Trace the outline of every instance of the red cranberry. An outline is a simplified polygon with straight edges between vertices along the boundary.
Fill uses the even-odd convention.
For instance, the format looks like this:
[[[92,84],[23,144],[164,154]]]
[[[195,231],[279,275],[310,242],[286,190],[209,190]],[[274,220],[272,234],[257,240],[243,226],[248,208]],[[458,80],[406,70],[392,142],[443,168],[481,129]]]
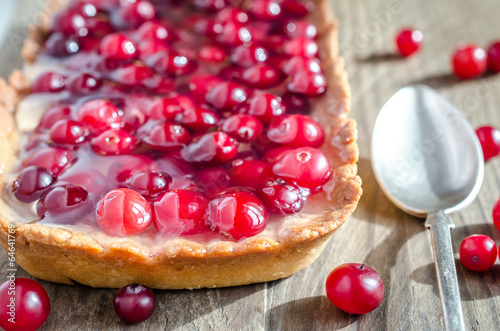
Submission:
[[[130,61],[135,59],[137,55],[137,47],[133,41],[123,34],[119,33],[114,33],[108,35],[102,39],[99,50],[101,55],[105,58],[110,60],[117,61]]]
[[[222,68],[218,75],[221,79],[229,81],[234,81],[239,82],[242,80],[242,76],[244,69],[244,68],[234,65],[230,65]]]
[[[147,40],[152,40],[160,42],[169,42],[172,38],[171,30],[170,32],[163,24],[155,21],[147,21],[141,25],[137,30],[135,37],[138,41]]]
[[[91,145],[94,152],[101,155],[121,155],[128,154],[132,153],[135,148],[137,142],[135,137],[124,130],[118,129],[108,129],[102,133],[98,136],[91,139]]]
[[[62,104],[53,106],[47,110],[46,110],[41,119],[35,132],[43,132],[47,131],[58,121],[64,119],[70,119],[71,109],[66,105]]]
[[[238,152],[236,143],[224,132],[212,132],[203,135],[198,141],[193,142],[185,147],[182,151],[183,158],[189,162],[201,162],[224,163],[236,157]]]
[[[186,75],[192,73],[197,67],[196,62],[185,56],[175,51],[171,50],[164,50],[158,52],[150,57],[145,61],[146,65],[152,68],[159,73],[164,73],[178,75]]]
[[[147,111],[146,112],[151,119],[159,120],[164,119],[170,120],[174,120],[176,115],[182,113],[183,109],[180,105],[177,99],[172,97],[158,97],[153,100],[147,107]]]
[[[309,100],[306,96],[298,94],[290,93],[285,93],[282,97],[282,103],[284,108],[288,114],[300,113],[301,114],[309,114],[311,111],[311,105]]]
[[[94,17],[87,20],[88,28],[90,37],[86,37],[82,39],[82,44],[83,49],[90,50],[95,50],[99,45],[101,39],[115,31],[114,27],[111,24],[107,16],[100,16],[98,17]],[[91,41],[92,46],[87,42]]]
[[[212,11],[217,11],[223,9],[226,5],[226,1],[224,0],[194,0],[194,4],[197,8]]]
[[[254,116],[242,114],[237,114],[231,116],[224,120],[221,126],[221,130],[226,133],[233,138],[239,141],[244,142],[250,142],[256,140],[263,130],[263,126],[259,119]]]
[[[226,7],[217,12],[216,17],[216,21],[222,24],[224,24],[227,22],[231,22],[235,24],[244,25],[248,22],[248,15],[242,10],[238,8],[232,7]]]
[[[309,147],[302,147],[285,153],[279,158],[273,166],[273,171],[277,176],[297,182],[299,186],[312,189],[322,185],[328,181],[331,171],[331,167],[327,158],[320,150]]]
[[[270,122],[274,117],[282,115],[286,112],[281,102],[281,98],[275,95],[268,93],[259,93],[252,97],[249,103],[244,104],[238,108],[238,112],[245,114],[251,115],[256,117],[263,122],[266,123]]]
[[[130,87],[137,86],[141,86],[145,81],[154,77],[154,72],[150,69],[146,67],[140,65],[134,64],[128,64],[119,68],[112,72],[109,78],[116,82]]]
[[[22,170],[12,185],[12,191],[17,199],[22,202],[29,203],[38,200],[42,195],[56,180],[56,176],[51,172],[45,168],[38,166],[29,166]]]
[[[147,89],[150,94],[164,95],[171,93],[175,89],[174,82],[175,77],[159,75],[155,75],[149,79],[147,79],[142,82],[144,87]]]
[[[280,2],[275,0],[255,0],[251,2],[250,13],[258,19],[265,20],[273,20],[277,18],[282,14],[280,4]]]
[[[315,41],[304,37],[297,37],[286,42],[283,47],[284,54],[291,56],[295,56],[300,55],[298,56],[312,57],[316,56],[318,52],[318,46]]]
[[[476,129],[476,133],[481,144],[485,161],[497,156],[500,155],[500,130],[494,127],[490,126],[483,126]]]
[[[49,298],[44,288],[34,280],[25,278],[13,278],[15,279],[5,281],[0,287],[0,327],[7,331],[21,330],[26,331],[34,331],[42,327],[49,315],[51,307]],[[15,312],[15,323],[9,321],[12,317],[13,308]]]
[[[243,160],[239,159],[232,162],[231,167],[228,172],[234,185],[239,186],[243,186],[256,188],[263,183],[268,179],[273,176],[272,166],[265,162],[258,160]]]
[[[268,52],[263,48],[259,46],[255,45],[240,45],[233,50],[230,58],[232,62],[240,66],[245,67],[249,67],[255,64],[263,62],[267,60],[268,56]]]
[[[282,155],[286,152],[288,152],[294,150],[294,148],[286,147],[278,147],[272,149],[265,153],[263,157],[262,158],[263,161],[273,164],[280,159]]]
[[[242,76],[242,80],[249,86],[261,89],[266,89],[278,85],[282,79],[281,72],[275,68],[264,64],[258,64],[248,68],[243,72]]]
[[[119,128],[121,124],[122,120],[118,107],[109,101],[102,99],[93,99],[82,104],[76,112],[76,119],[89,127],[98,131],[109,128]]]
[[[170,50],[170,47],[162,42],[154,40],[150,40],[147,39],[138,41],[139,59],[144,62],[150,60],[150,57],[162,51],[166,51]]]
[[[184,110],[181,114],[176,115],[175,120],[178,123],[180,123],[192,130],[197,132],[201,132],[206,131],[211,128],[217,125],[218,120],[218,116],[214,112],[209,110],[202,107],[196,107]]]
[[[73,155],[71,151],[60,148],[47,147],[38,150],[32,154],[32,155],[22,162],[23,167],[34,166],[40,166],[45,168],[51,171],[54,175],[58,175],[69,166],[70,166],[73,161]]]
[[[131,29],[136,28],[145,22],[151,20],[156,16],[156,12],[155,8],[151,2],[144,0],[136,0],[138,1],[123,2],[121,6],[111,12],[110,19],[114,26],[121,29]]]
[[[177,150],[179,151],[175,151],[163,154],[160,158],[157,159],[158,166],[160,170],[168,174],[173,178],[180,177],[186,177],[193,174],[195,171],[193,165],[182,158],[181,151]]]
[[[201,194],[197,192],[189,190],[173,190],[166,193],[153,204],[155,218],[154,225],[160,233],[193,234],[199,233],[208,228],[205,222],[204,217],[208,204],[208,200]]]
[[[236,83],[232,82],[221,82],[212,89],[206,93],[205,100],[211,105],[219,109],[224,110],[228,110],[237,105],[245,101],[247,97],[247,94],[244,88],[240,85]]]
[[[102,83],[101,79],[87,73],[81,73],[69,77],[68,80],[67,86],[70,91],[76,94],[84,95],[89,94],[101,87]]]
[[[204,17],[193,17],[192,20],[193,20],[192,24],[193,30],[197,33],[205,36],[211,38],[215,38],[223,29],[223,24],[221,24],[212,19]]]
[[[494,43],[489,47],[487,52],[488,56],[488,66],[489,70],[495,73],[499,73],[500,71],[500,41]]]
[[[490,269],[497,259],[497,247],[493,239],[485,235],[471,235],[463,240],[460,246],[460,259],[463,265],[470,270],[479,271],[484,271]]]
[[[290,15],[297,17],[303,17],[305,16],[314,10],[315,6],[313,2],[312,1],[292,0],[284,0],[281,5],[282,8],[284,12]]]
[[[177,123],[169,122],[166,122],[157,124],[151,128],[143,139],[143,142],[153,149],[164,151],[169,151],[178,149],[190,142],[191,138],[190,134],[183,125]]]
[[[404,29],[399,32],[396,38],[396,45],[399,52],[402,56],[407,57],[417,52],[420,48],[421,44],[423,40],[423,33],[419,30],[408,28],[409,29]]]
[[[98,197],[107,190],[107,182],[106,178],[103,174],[96,170],[90,169],[81,169],[79,170],[73,170],[69,171],[58,177],[58,184],[68,184],[74,186],[79,186],[86,190],[94,199]]]
[[[145,286],[135,283],[133,283],[120,289],[116,294],[114,298],[113,306],[116,313],[121,319],[129,323],[138,323],[147,320],[153,313],[156,307],[156,299],[153,291]]]
[[[72,145],[81,143],[85,141],[89,133],[88,129],[82,124],[82,123],[70,120],[58,120],[52,127],[50,131],[50,137],[52,141],[56,144],[68,144]]]
[[[458,78],[465,79],[470,79],[478,77],[482,75],[486,71],[488,63],[487,55],[485,51],[481,48],[473,44],[460,43],[458,44],[452,59],[452,64],[454,73]]]
[[[60,74],[52,72],[47,72],[42,74],[36,78],[31,87],[31,93],[43,93],[45,92],[54,93],[62,91],[65,87],[66,83],[66,77]]]
[[[208,222],[222,233],[228,235],[237,240],[242,238],[255,236],[264,230],[266,226],[268,217],[266,209],[262,202],[252,193],[242,191],[240,192],[233,192],[224,194],[210,201],[207,211],[206,217]]]
[[[273,178],[258,187],[258,196],[266,206],[269,213],[288,215],[299,212],[304,207],[304,198],[301,189],[291,182],[278,178]]]
[[[310,58],[303,56],[294,56],[285,63],[283,67],[283,72],[288,75],[292,76],[302,71],[307,71],[315,73],[321,73],[321,66],[319,60],[315,58]]]
[[[67,224],[71,224],[87,216],[95,204],[86,190],[79,186],[73,185],[56,186],[52,189],[39,200],[37,207],[37,213],[39,217],[45,218],[49,218],[51,222]]]
[[[230,177],[228,173],[224,168],[220,167],[215,167],[213,168],[204,168],[199,171],[196,176],[197,181],[200,185],[207,197],[211,198],[215,198],[220,192],[230,187]]]
[[[53,32],[46,41],[44,46],[45,52],[49,55],[56,57],[65,57],[77,53],[82,47],[82,40],[75,36],[67,36],[61,33],[57,32]]]
[[[228,46],[234,47],[240,45],[244,43],[248,43],[252,38],[250,31],[246,27],[242,27],[232,22],[228,22],[223,26],[221,32],[215,37],[218,42]]]
[[[286,31],[285,31],[289,38],[305,37],[306,38],[312,39],[316,38],[317,34],[317,29],[315,25],[307,21],[303,20],[301,21],[291,22],[286,25]]]
[[[308,71],[301,71],[292,76],[292,81],[287,84],[287,90],[293,93],[303,94],[309,97],[317,96],[325,92],[326,88],[326,78],[321,74]]]
[[[348,263],[339,266],[332,270],[328,276],[326,282],[326,293],[329,300],[338,308],[350,314],[364,314],[372,311],[378,307],[382,301],[384,296],[384,286],[380,277],[377,272],[365,264],[353,263]]]
[[[168,190],[171,183],[173,179],[167,174],[162,172],[150,171],[144,171],[136,174],[131,178],[128,186],[145,197],[148,198],[153,198],[164,192]]]
[[[500,198],[496,203],[493,208],[492,215],[493,221],[496,228],[500,231]]]
[[[152,159],[144,155],[129,155],[125,156],[122,156],[114,162],[111,165],[108,171],[107,176],[112,179],[118,184],[122,184],[124,183],[135,174],[142,171],[157,170],[158,166]]]
[[[52,31],[60,32],[66,35],[76,35],[80,37],[85,37],[88,33],[87,19],[77,10],[67,9],[56,14],[53,19],[52,24]]]
[[[107,193],[98,205],[96,212],[96,217],[99,227],[107,234],[113,236],[121,236],[138,234],[146,229],[152,223],[151,211],[151,207],[148,201],[138,193],[132,190],[125,188],[118,188]]]
[[[285,44],[286,43],[287,43],[289,39],[287,39],[284,35],[280,34],[270,34],[272,35],[268,35],[263,39],[261,41],[262,45],[268,49],[273,50],[279,53],[283,53],[283,48]],[[270,56],[268,60],[270,61],[272,57],[278,56],[275,53],[274,56]],[[290,56],[286,56],[287,58]]]
[[[223,48],[216,46],[210,45],[206,45],[208,46],[202,46],[199,51],[198,54],[198,59],[205,62],[212,63],[219,63],[225,61],[227,57],[227,53]]]
[[[323,144],[325,136],[324,132],[321,126],[307,115],[295,114],[293,115],[289,115],[272,120],[267,131],[267,135],[270,141],[288,147],[297,147],[308,146],[317,148]]]
[[[222,82],[222,80],[216,76],[205,75],[201,76],[194,77],[189,80],[189,86],[190,94],[194,99],[200,103],[202,103],[205,101],[205,97],[208,91],[212,90],[214,88]]]

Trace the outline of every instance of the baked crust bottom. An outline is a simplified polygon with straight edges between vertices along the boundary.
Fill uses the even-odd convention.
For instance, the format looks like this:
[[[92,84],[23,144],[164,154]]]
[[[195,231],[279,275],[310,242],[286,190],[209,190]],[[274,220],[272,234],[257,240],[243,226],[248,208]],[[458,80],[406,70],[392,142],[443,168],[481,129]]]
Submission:
[[[318,117],[325,128],[327,139],[336,143],[324,150],[334,165],[334,187],[330,197],[332,202],[330,211],[318,217],[305,217],[302,226],[290,226],[282,230],[276,238],[257,236],[238,242],[224,241],[202,244],[183,239],[171,240],[162,245],[158,253],[152,253],[149,248],[134,242],[116,242],[105,247],[89,235],[39,224],[16,224],[15,245],[16,262],[30,274],[41,279],[59,283],[70,284],[76,282],[94,287],[121,287],[134,282],[158,289],[173,289],[234,286],[273,280],[286,277],[304,268],[315,260],[337,228],[345,222],[355,209],[361,194],[361,181],[357,174],[356,162],[358,158],[355,121],[345,118],[349,110],[350,93],[343,62],[337,55],[337,26],[326,1],[318,0],[309,20],[316,24],[322,36],[318,43],[322,52],[320,57],[328,82],[328,89],[325,95],[315,101],[313,115]],[[0,174],[8,173],[15,163],[20,139],[14,121],[15,106],[29,88],[29,83],[19,71],[15,71],[10,79],[10,86],[0,80],[0,153],[3,163]],[[34,28],[23,49],[23,54],[27,62],[34,61],[47,33],[48,17],[68,1],[51,0],[47,7],[47,21],[40,27]],[[0,200],[0,242],[7,251],[8,226],[15,213],[4,201]],[[0,189],[4,190],[6,179],[2,174]]]

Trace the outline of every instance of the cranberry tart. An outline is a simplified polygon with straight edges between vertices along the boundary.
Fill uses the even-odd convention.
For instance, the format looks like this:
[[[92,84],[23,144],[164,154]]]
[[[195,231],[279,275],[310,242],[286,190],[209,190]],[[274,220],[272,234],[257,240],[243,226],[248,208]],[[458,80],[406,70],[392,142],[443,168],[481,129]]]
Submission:
[[[40,26],[34,27],[23,49],[25,67],[13,73],[8,84],[0,81],[0,147],[1,161],[0,240],[7,250],[9,225],[16,225],[15,244],[17,263],[35,277],[68,285],[76,282],[95,287],[119,287],[136,282],[150,287],[172,289],[232,286],[285,278],[313,262],[334,232],[353,213],[361,193],[360,180],[356,173],[357,151],[355,121],[346,118],[349,108],[349,91],[342,59],[337,56],[337,27],[326,1],[290,0],[195,0],[191,1],[101,0],[59,1],[49,1]]]

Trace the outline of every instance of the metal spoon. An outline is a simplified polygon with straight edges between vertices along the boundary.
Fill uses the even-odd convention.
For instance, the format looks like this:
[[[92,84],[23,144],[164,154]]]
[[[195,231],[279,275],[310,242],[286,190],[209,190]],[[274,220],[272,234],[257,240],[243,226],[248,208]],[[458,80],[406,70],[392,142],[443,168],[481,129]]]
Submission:
[[[444,322],[446,330],[465,330],[450,232],[454,228],[454,224],[447,214],[465,207],[475,199],[483,180],[484,168],[482,149],[473,129],[462,114],[450,103],[431,88],[421,85],[415,85],[402,88],[389,99],[381,110],[375,124],[372,140],[372,164],[377,181],[389,199],[404,211],[418,217],[428,217],[424,225],[431,230],[434,256]]]

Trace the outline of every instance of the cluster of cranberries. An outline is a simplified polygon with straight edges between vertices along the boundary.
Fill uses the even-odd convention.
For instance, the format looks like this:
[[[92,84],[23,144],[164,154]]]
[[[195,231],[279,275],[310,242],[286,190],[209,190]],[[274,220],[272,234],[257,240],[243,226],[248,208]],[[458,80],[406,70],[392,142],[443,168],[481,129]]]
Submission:
[[[152,224],[163,234],[195,234],[212,229],[235,239],[252,236],[264,230],[269,214],[292,214],[301,210],[307,197],[319,191],[330,178],[331,165],[319,148],[326,138],[321,126],[309,116],[310,99],[325,93],[326,83],[318,57],[317,29],[303,18],[312,10],[310,2],[291,0],[260,0],[249,2],[227,0],[161,3],[144,0],[79,0],[54,17],[42,58],[58,58],[61,71],[44,72],[32,84],[32,95],[51,94],[60,98],[44,114],[26,146],[21,171],[12,185],[13,194],[22,203],[35,203],[38,216],[46,222],[70,224],[80,221],[96,222],[105,233],[115,236],[137,235]]]
[[[452,57],[452,66],[454,74],[461,79],[469,79],[476,78],[482,75],[488,70],[494,73],[500,73],[500,41],[496,41],[490,45],[487,51],[476,45],[471,43],[459,43],[456,48]],[[407,57],[417,52],[420,48],[423,41],[423,33],[419,30],[411,28],[405,28],[398,33],[396,37],[396,46],[398,51],[402,56]]]

